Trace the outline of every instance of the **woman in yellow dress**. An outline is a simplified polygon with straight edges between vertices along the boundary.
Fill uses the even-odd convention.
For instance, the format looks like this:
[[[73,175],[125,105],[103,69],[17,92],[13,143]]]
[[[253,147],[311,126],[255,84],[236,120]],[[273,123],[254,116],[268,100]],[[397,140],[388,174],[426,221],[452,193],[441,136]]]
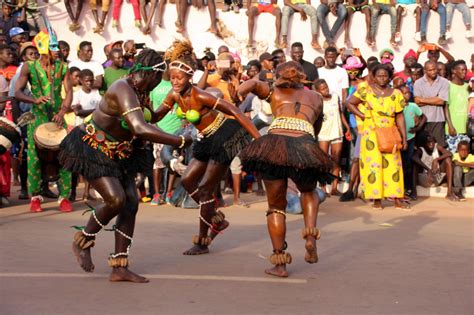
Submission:
[[[348,104],[348,109],[363,121],[361,132],[362,136],[360,148],[360,170],[361,186],[364,198],[374,200],[374,208],[381,209],[381,199],[386,198],[394,199],[396,208],[404,208],[402,201],[404,194],[404,186],[401,154],[398,150],[393,153],[381,153],[378,149],[374,123],[379,127],[390,127],[396,125],[401,135],[403,143],[403,150],[407,149],[406,134],[403,110],[405,103],[402,93],[398,90],[391,88],[389,84],[393,74],[392,70],[381,64],[372,69],[373,81],[360,84],[357,90],[350,98]]]

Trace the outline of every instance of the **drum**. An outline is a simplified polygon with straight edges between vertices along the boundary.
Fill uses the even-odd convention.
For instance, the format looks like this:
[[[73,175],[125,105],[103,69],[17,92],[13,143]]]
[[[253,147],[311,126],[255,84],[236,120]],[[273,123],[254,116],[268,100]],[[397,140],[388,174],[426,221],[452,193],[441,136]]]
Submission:
[[[40,159],[41,163],[43,179],[50,181],[57,181],[59,178],[59,171],[60,165],[58,159],[60,144],[67,134],[66,129],[57,126],[57,124],[53,122],[49,122],[40,125],[35,129],[34,136],[35,145],[37,150],[38,158]]]
[[[4,153],[10,149],[14,143],[20,140],[21,133],[20,129],[16,124],[4,117],[0,117],[0,154]]]

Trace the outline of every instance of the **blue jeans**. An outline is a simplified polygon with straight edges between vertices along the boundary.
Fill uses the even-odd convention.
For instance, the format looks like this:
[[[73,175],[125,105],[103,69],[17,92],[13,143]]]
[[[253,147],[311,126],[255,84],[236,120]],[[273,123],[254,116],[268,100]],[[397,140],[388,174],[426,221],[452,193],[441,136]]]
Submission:
[[[306,13],[309,18],[311,25],[311,33],[312,35],[317,34],[318,26],[318,22],[316,13],[316,9],[313,6],[305,4],[296,4],[296,6],[303,8],[304,12]],[[283,36],[287,36],[288,32],[288,28],[289,20],[290,16],[294,14],[295,10],[292,8],[288,6],[284,6],[282,10],[281,31],[281,35]]]
[[[337,18],[330,31],[326,18],[330,11],[329,6],[324,4],[320,4],[317,9],[317,18],[322,29],[323,33],[325,37],[327,42],[334,42],[337,33],[343,24],[347,15],[347,9],[343,4],[339,3],[337,5]]]
[[[391,33],[392,37],[394,35],[396,31],[397,21],[397,12],[395,7],[383,4],[378,4],[378,9],[374,6],[372,6],[371,13],[371,28],[370,33],[373,39],[375,37],[378,23],[378,19],[379,15],[385,14],[389,14],[390,15],[391,27]]]
[[[446,30],[446,9],[443,4],[439,4],[437,10],[438,13],[440,18],[440,36],[445,36]],[[422,9],[421,16],[421,24],[420,28],[421,36],[426,36],[427,24],[427,19],[430,11],[429,7],[428,9]]]
[[[461,3],[457,4],[451,3],[447,3],[446,6],[446,23],[448,30],[451,26],[454,13],[454,10],[457,9],[462,15],[463,22],[465,26],[470,26],[471,24],[471,16],[470,9],[466,3]]]

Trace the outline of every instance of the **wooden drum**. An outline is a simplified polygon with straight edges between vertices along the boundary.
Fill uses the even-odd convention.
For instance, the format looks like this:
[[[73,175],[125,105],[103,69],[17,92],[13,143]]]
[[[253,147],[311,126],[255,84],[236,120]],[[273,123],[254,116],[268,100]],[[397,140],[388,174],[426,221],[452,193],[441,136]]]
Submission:
[[[53,122],[49,122],[40,125],[35,129],[34,136],[35,145],[37,150],[38,158],[40,159],[41,163],[43,179],[50,181],[57,181],[59,178],[59,169],[60,167],[58,159],[60,144],[67,134],[66,129],[57,126],[57,124]]]

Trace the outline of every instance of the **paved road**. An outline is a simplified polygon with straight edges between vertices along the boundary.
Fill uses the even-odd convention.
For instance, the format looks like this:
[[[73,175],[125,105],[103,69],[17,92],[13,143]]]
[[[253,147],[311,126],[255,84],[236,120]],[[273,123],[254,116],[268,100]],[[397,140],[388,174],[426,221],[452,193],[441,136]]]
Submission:
[[[319,226],[323,232],[319,247],[320,262],[313,266],[303,261],[304,249],[300,234],[302,218],[296,215],[289,215],[287,238],[293,262],[288,268],[291,276],[287,279],[276,279],[262,273],[268,264],[264,257],[272,252],[265,225],[265,200],[246,193],[243,197],[253,202],[251,208],[229,207],[223,210],[231,222],[230,228],[213,243],[210,255],[187,257],[180,253],[191,245],[191,236],[197,232],[197,210],[187,210],[164,206],[141,205],[131,260],[132,270],[150,276],[151,282],[147,284],[111,283],[106,280],[109,270],[106,259],[113,246],[113,235],[109,232],[100,233],[92,254],[97,268],[92,275],[81,272],[70,250],[73,231],[69,226],[84,223],[86,218],[80,215],[86,206],[78,202],[75,212],[65,215],[53,209],[58,205],[52,202],[45,206],[51,210],[31,215],[24,204],[0,210],[0,314],[275,314],[474,314],[474,269],[473,200],[460,204],[453,204],[444,199],[432,198],[419,201],[411,212],[398,211],[388,205],[383,211],[373,210],[361,201],[342,204],[331,198],[320,209]]]

